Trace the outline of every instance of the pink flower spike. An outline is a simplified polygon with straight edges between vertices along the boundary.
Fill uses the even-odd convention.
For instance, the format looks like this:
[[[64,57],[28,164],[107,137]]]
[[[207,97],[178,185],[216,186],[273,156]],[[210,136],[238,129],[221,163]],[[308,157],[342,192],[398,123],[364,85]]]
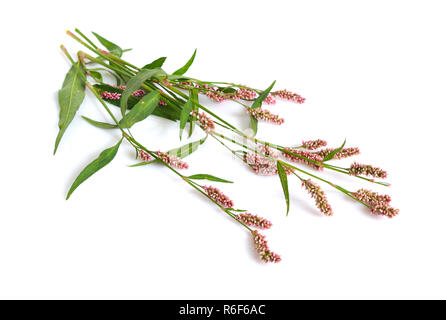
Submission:
[[[159,106],[165,106],[168,104],[162,99],[160,99],[158,103]]]
[[[387,172],[379,168],[369,165],[359,164],[355,162],[350,166],[349,170],[349,174],[355,176],[363,175],[370,176],[378,178],[386,178],[387,176]]]
[[[132,93],[132,96],[137,97],[142,97],[146,95],[144,94],[146,94],[144,90],[140,89],[141,90],[137,90]]]
[[[301,96],[297,94],[284,89],[285,90],[281,90],[274,92],[272,92],[272,95],[279,98],[290,101],[300,104],[304,103],[306,99]]]
[[[268,110],[260,108],[252,109],[250,108],[246,111],[250,114],[255,118],[259,120],[261,120],[275,124],[280,125],[284,123],[284,119],[279,117],[278,115],[273,114]]]
[[[244,223],[245,225],[255,227],[261,229],[267,229],[271,228],[272,224],[270,221],[264,218],[260,217],[256,215],[253,215],[249,213],[242,213],[238,215],[237,214],[236,219]]]
[[[169,165],[175,167],[179,169],[188,169],[188,164],[177,157],[173,155],[161,151],[157,151],[156,153],[158,156],[160,160]]]
[[[214,121],[204,113],[202,112],[198,114],[194,111],[192,111],[191,114],[192,116],[196,117],[199,124],[202,129],[207,132],[210,132],[214,131],[215,127]]]
[[[395,216],[399,213],[399,210],[394,208],[390,206],[391,197],[387,195],[381,195],[377,193],[370,190],[360,189],[352,194],[352,196],[369,206],[372,214],[377,215],[382,215],[391,218]]]
[[[334,214],[333,213],[332,209],[327,200],[324,192],[319,185],[318,185],[309,179],[302,181],[302,186],[304,186],[311,196],[311,197],[315,199],[316,205],[321,212],[325,215],[327,216],[331,216]]]
[[[151,159],[151,155],[147,152],[143,150],[139,149],[141,150],[138,150],[138,158],[145,162],[149,162]]]
[[[269,105],[273,105],[276,104],[276,101],[273,95],[271,94],[267,94],[269,95],[265,98],[263,102]]]
[[[210,198],[211,198],[219,204],[225,208],[232,208],[233,206],[233,202],[229,197],[225,195],[218,189],[214,187],[210,186],[203,186],[203,188]]]
[[[277,263],[281,261],[281,256],[273,252],[269,249],[268,244],[266,240],[264,235],[260,234],[257,230],[254,231],[252,231],[252,234],[255,246],[258,253],[262,261],[266,263],[270,262]]]
[[[235,97],[233,97],[237,99],[248,100],[252,100],[256,98],[257,96],[257,95],[253,90],[247,89],[241,88],[243,89],[239,89],[235,94]]]
[[[119,100],[121,96],[121,94],[119,93],[112,93],[107,91],[103,91],[102,93],[101,91],[101,97],[102,99],[115,100]]]
[[[308,150],[315,150],[319,148],[323,147],[327,145],[327,143],[325,140],[317,139],[318,140],[314,140],[302,141],[302,147]]]
[[[348,148],[343,148],[342,150],[335,154],[336,155],[332,158],[338,160],[360,154],[360,152],[359,148],[355,147],[352,147]],[[313,153],[319,155],[323,158],[331,152],[335,150],[334,148],[326,148]]]

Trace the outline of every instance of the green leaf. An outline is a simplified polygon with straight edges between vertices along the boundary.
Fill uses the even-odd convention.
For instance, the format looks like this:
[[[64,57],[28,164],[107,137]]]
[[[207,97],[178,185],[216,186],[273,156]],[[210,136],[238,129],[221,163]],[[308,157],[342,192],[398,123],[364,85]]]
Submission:
[[[103,78],[101,73],[96,71],[90,70],[90,74],[96,81],[101,82],[103,81]]]
[[[272,81],[274,82],[264,91],[255,99],[251,107],[251,109],[255,109],[261,107],[262,103],[266,98],[275,84],[276,81]]]
[[[193,105],[192,97],[190,95],[189,98],[182,108],[180,116],[180,132],[179,130],[180,139],[181,141],[183,131],[187,122],[187,121],[189,118]]]
[[[123,51],[119,46],[104,38],[98,34],[94,32],[92,32],[93,34],[99,41],[109,52],[118,57],[121,57],[123,52]]]
[[[193,54],[192,56],[184,66],[173,73],[173,75],[181,75],[185,74],[194,61],[197,49],[195,49]]]
[[[141,100],[121,119],[120,123],[122,127],[126,128],[130,128],[132,125],[145,119],[154,111],[158,104],[160,98],[160,94],[158,91],[154,91],[141,98]]]
[[[278,173],[282,187],[284,195],[286,201],[287,211],[287,216],[289,212],[290,203],[289,196],[288,182],[287,175],[280,161],[277,161],[277,165]]]
[[[326,162],[324,161],[328,161],[332,159],[333,159],[333,158],[336,154],[342,150],[346,143],[346,139],[345,139],[342,145],[338,148],[332,151],[324,157],[323,161]]]
[[[169,80],[183,81],[187,81],[191,79],[191,78],[181,75],[168,75],[167,78]]]
[[[161,68],[164,63],[166,59],[166,57],[162,57],[155,60],[149,64],[145,65],[142,69],[148,69]]]
[[[250,115],[250,118],[251,128],[253,132],[253,137],[257,134],[258,128],[258,121],[254,116]]]
[[[113,129],[118,128],[118,126],[114,124],[111,124],[97,121],[84,116],[82,116],[82,118],[92,125],[99,128],[106,129]]]
[[[86,166],[80,173],[73,183],[67,195],[66,199],[68,199],[76,188],[95,173],[104,167],[113,160],[117,152],[122,141],[122,137],[121,139],[116,145],[101,152],[97,159],[96,159]]]
[[[196,88],[194,88],[190,90],[190,96],[192,99],[192,109],[197,115],[199,111],[199,105],[198,107],[199,102],[198,97],[198,92]],[[193,116],[190,121],[189,133],[188,137],[190,138],[194,130],[195,124],[196,124],[196,120]]]
[[[197,150],[199,146],[205,142],[207,138],[207,134],[205,137],[201,139],[184,145],[178,148],[173,149],[168,151],[169,154],[177,156],[179,158],[183,158],[189,155]]]
[[[190,179],[199,180],[206,180],[219,182],[226,183],[234,183],[231,181],[227,180],[216,177],[212,175],[206,174],[198,174],[187,177]]]
[[[60,109],[58,125],[60,129],[55,142],[54,154],[55,154],[61,139],[64,133],[71,122],[84,99],[85,93],[86,76],[85,72],[80,66],[80,62],[78,62],[71,67],[66,76],[62,87],[58,93],[58,98]]]
[[[132,96],[132,93],[137,90],[140,89],[141,85],[148,79],[152,78],[153,76],[161,71],[160,69],[143,69],[140,71],[128,81],[126,88],[122,93],[122,95],[120,101],[121,112],[124,117],[125,111],[126,111],[129,97]]]

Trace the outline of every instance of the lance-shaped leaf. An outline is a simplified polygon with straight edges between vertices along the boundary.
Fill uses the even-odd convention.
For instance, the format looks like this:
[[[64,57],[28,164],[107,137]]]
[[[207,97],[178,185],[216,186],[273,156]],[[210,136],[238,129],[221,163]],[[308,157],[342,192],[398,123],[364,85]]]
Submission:
[[[130,128],[132,125],[145,119],[154,111],[158,104],[160,98],[160,94],[158,91],[154,91],[141,98],[141,99],[128,113],[124,115],[120,122],[121,126],[125,128]]]
[[[168,151],[169,154],[177,156],[179,158],[183,158],[189,155],[197,150],[199,146],[203,144],[206,140],[207,138],[207,134],[205,137],[201,139],[184,145],[178,148],[173,149]]]
[[[83,100],[85,95],[85,91],[86,75],[84,70],[80,66],[80,62],[78,62],[71,67],[66,76],[61,91],[59,89],[58,98],[60,109],[58,127],[59,125],[59,132],[56,138],[54,152],[56,153],[58,146],[63,135],[69,125],[73,119]]]
[[[180,141],[182,138],[182,134],[186,124],[188,120],[193,107],[193,99],[191,95],[190,95],[188,100],[187,101],[184,105],[181,111],[180,118],[180,132],[179,130]]]
[[[253,137],[257,134],[258,128],[258,121],[254,116],[250,115],[250,118],[251,128],[253,132]]]
[[[116,145],[101,152],[97,159],[96,159],[86,166],[80,173],[73,183],[67,195],[66,199],[68,199],[76,188],[95,173],[104,167],[113,160],[117,152],[122,141],[122,137],[121,139]]]
[[[199,102],[198,97],[198,92],[196,88],[194,88],[190,90],[190,96],[192,100],[192,111],[194,111],[197,115],[199,111],[199,105],[198,107]],[[194,117],[190,119],[189,135],[188,137],[190,138],[194,130],[194,129],[196,122],[196,118]]]
[[[178,148],[176,148],[172,149],[167,152],[168,154],[173,155],[179,158],[184,158],[192,153],[197,150],[199,146],[205,142],[207,138],[207,134],[205,137],[201,139],[184,145]],[[136,167],[146,165],[155,162],[160,161],[156,159],[148,162],[142,162],[131,165],[129,166],[132,167]]]
[[[99,128],[106,129],[115,129],[119,127],[117,125],[108,123],[102,122],[97,121],[84,116],[82,116],[82,118],[92,125]]]
[[[262,102],[266,99],[271,90],[275,84],[276,81],[273,81],[273,83],[255,99],[250,109],[254,109],[259,108],[262,106]],[[253,136],[257,135],[258,125],[258,120],[254,117],[251,114],[250,118],[251,124],[251,128],[253,131]]]
[[[260,107],[262,106],[262,102],[265,100],[275,84],[276,81],[272,81],[274,82],[264,91],[255,99],[251,107],[251,109],[255,109]]]
[[[195,174],[197,175],[192,175],[188,177],[189,179],[198,180],[206,180],[219,182],[226,183],[233,183],[233,182],[228,180],[222,179],[212,175],[206,174]]]
[[[150,69],[161,68],[164,63],[166,59],[166,57],[162,57],[155,60],[149,64],[145,65],[142,69]]]
[[[99,41],[109,52],[118,57],[121,57],[123,52],[123,51],[119,46],[108,40],[104,38],[98,34],[94,32],[92,32],[93,34]]]
[[[343,149],[346,143],[346,139],[345,139],[342,145],[338,148],[332,151],[324,157],[323,161],[326,162],[324,161],[328,161],[332,159],[333,159],[334,156]]]
[[[193,54],[192,56],[185,65],[173,73],[173,75],[182,75],[186,73],[189,68],[192,64],[195,58],[196,52],[197,50],[195,49]]]
[[[124,117],[124,115],[126,110],[128,106],[128,100],[134,91],[138,90],[141,86],[146,80],[152,78],[156,74],[162,71],[159,69],[143,69],[140,71],[127,82],[126,88],[123,92],[120,101],[121,112]]]
[[[288,181],[286,172],[285,171],[281,162],[282,161],[277,161],[277,165],[278,173],[282,187],[286,203],[287,210],[287,214],[288,216],[289,208],[290,204],[288,203],[290,202],[289,197]]]

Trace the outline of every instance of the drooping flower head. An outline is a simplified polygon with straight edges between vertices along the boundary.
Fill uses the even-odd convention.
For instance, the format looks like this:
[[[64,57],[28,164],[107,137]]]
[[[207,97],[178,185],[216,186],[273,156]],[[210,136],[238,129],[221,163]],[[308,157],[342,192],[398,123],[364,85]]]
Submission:
[[[155,152],[158,156],[160,160],[169,165],[175,167],[179,169],[186,169],[188,168],[188,164],[177,157],[168,153],[160,151]]]
[[[375,177],[380,178],[386,178],[387,176],[387,172],[379,168],[369,165],[359,164],[355,162],[350,166],[349,170],[349,174],[355,176],[363,175]]]
[[[219,189],[212,186],[203,186],[203,188],[210,198],[211,198],[219,204],[225,208],[232,208],[233,206],[233,202],[229,197],[222,193]]]
[[[318,185],[309,179],[302,181],[302,186],[308,191],[312,198],[316,199],[315,200],[316,205],[323,214],[327,216],[332,216],[333,214],[332,208],[328,202],[324,192],[319,185]]]
[[[264,235],[261,234],[256,230],[252,232],[252,234],[253,238],[256,249],[262,261],[266,262],[266,263],[270,262],[277,263],[281,261],[281,256],[275,253],[270,250],[267,242]]]
[[[269,220],[266,219],[250,213],[242,213],[238,215],[237,214],[236,219],[237,219],[244,223],[245,225],[258,228],[261,229],[267,229],[271,228],[272,224]]]

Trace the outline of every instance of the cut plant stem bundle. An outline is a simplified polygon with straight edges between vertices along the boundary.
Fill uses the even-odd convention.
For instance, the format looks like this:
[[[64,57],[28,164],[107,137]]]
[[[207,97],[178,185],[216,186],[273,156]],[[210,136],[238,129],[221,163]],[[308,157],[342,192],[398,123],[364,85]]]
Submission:
[[[90,177],[113,160],[124,141],[132,146],[139,161],[130,167],[146,166],[157,161],[210,201],[235,222],[250,232],[260,259],[265,262],[279,262],[281,257],[269,249],[265,236],[259,233],[257,229],[267,229],[271,227],[271,222],[245,210],[236,208],[234,203],[225,193],[215,186],[203,183],[233,183],[228,180],[206,173],[188,175],[182,174],[190,165],[183,159],[197,150],[210,136],[258,175],[277,175],[284,194],[287,215],[291,207],[288,182],[289,176],[295,176],[314,200],[317,208],[326,216],[331,216],[333,211],[323,190],[317,181],[327,184],[369,209],[372,214],[392,217],[398,214],[398,210],[390,205],[391,197],[364,188],[354,191],[350,191],[320,176],[320,172],[327,170],[357,178],[370,183],[389,186],[386,182],[374,180],[387,178],[387,172],[374,166],[354,162],[347,168],[331,164],[332,161],[350,157],[359,154],[359,148],[345,147],[346,141],[338,148],[329,148],[326,141],[319,139],[304,141],[297,146],[283,146],[255,138],[260,120],[278,125],[283,123],[284,119],[264,108],[265,104],[274,105],[278,99],[286,100],[299,104],[305,103],[305,97],[287,90],[273,90],[275,81],[264,90],[230,82],[204,81],[184,75],[193,64],[197,50],[184,65],[169,75],[163,68],[166,57],[158,58],[140,68],[121,57],[126,50],[94,32],[97,44],[76,28],[77,35],[67,30],[68,35],[87,48],[87,52],[79,51],[75,60],[62,45],[61,47],[71,64],[59,93],[59,129],[54,148],[55,154],[68,127],[74,118],[85,97],[85,89],[90,90],[110,117],[110,122],[101,122],[82,116],[85,121],[98,128],[108,130],[119,130],[122,136],[120,140],[99,153],[98,157],[83,169],[73,183],[67,194],[67,200],[76,189]],[[145,146],[134,137],[131,131],[133,125],[144,121],[151,116],[157,116],[179,123],[179,135],[180,141],[186,134],[189,138],[197,127],[203,132],[203,138],[171,150],[152,150]],[[242,107],[250,119],[252,134],[248,134],[199,102],[199,94],[217,102],[233,101]],[[116,82],[112,84],[103,82],[104,73],[114,76]],[[116,117],[109,106],[119,107],[120,116]]]

